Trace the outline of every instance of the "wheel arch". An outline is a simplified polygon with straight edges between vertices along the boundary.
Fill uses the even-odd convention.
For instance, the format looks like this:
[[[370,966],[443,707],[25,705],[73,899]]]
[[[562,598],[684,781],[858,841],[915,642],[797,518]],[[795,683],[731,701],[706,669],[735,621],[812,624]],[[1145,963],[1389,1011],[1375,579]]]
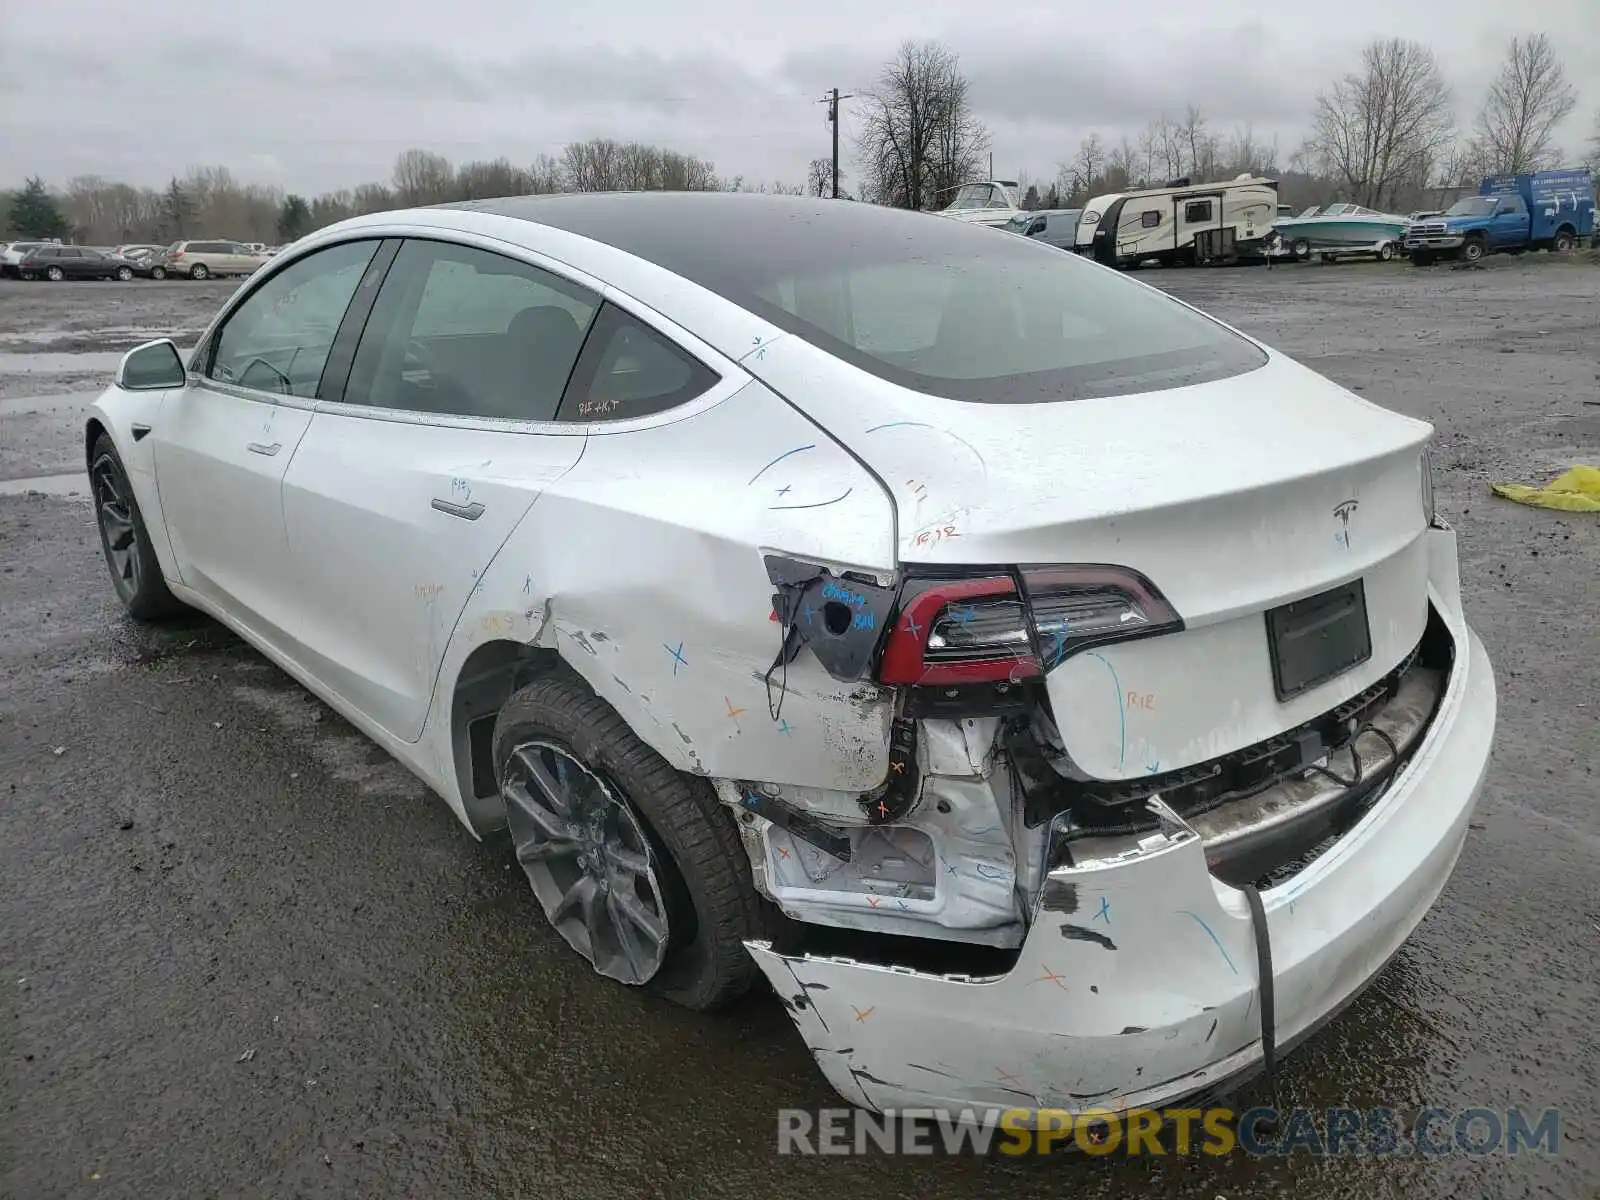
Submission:
[[[493,732],[495,720],[507,700],[535,676],[555,671],[575,673],[563,663],[557,650],[507,639],[495,639],[474,647],[459,667],[451,687],[448,712],[449,728],[449,776],[458,790],[469,827],[479,838],[504,828],[506,821],[495,778],[493,759]]]

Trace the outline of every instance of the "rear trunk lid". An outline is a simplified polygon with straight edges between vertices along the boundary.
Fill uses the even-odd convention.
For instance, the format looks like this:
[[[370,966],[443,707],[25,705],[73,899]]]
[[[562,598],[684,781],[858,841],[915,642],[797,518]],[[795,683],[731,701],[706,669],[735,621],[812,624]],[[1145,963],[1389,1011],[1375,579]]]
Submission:
[[[1432,427],[1373,405],[1281,356],[1235,378],[1148,393],[1045,404],[974,404],[925,395],[876,379],[790,336],[771,346],[761,362],[747,364],[781,393],[805,397],[805,410],[877,474],[897,504],[899,557],[908,565],[1108,564],[1140,571],[1165,596],[1185,623],[1181,631],[1093,648],[1048,665],[1047,688],[1069,757],[1091,779],[1125,779],[1179,769],[1264,740],[1342,704],[1390,672],[1420,640],[1427,614],[1422,451]],[[1370,655],[1320,682],[1286,693],[1266,613],[1359,580],[1370,638]]]

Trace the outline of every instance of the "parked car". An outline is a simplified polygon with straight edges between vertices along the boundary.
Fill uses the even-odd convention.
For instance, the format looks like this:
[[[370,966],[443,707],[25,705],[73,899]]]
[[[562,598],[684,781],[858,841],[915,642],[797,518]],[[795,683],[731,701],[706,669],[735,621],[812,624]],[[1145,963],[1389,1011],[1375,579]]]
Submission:
[[[114,248],[112,252],[126,258],[142,258],[165,253],[167,246],[152,244],[125,244]]]
[[[1056,209],[1024,212],[1008,221],[1004,227],[1007,231],[1036,239],[1061,249],[1076,251],[1077,228],[1083,209]]]
[[[87,466],[114,591],[135,618],[197,607],[251,643],[425,780],[475,835],[506,826],[546,919],[599,974],[700,1009],[727,1002],[765,974],[835,1089],[855,1103],[886,1108],[1029,1102],[1160,1107],[1253,1070],[1324,1023],[1371,980],[1436,902],[1457,860],[1486,770],[1497,713],[1493,668],[1461,609],[1455,533],[1434,514],[1428,424],[1379,407],[1182,303],[1084,258],[933,215],[792,196],[634,193],[497,199],[356,217],[304,238],[226,300],[185,364],[169,339],[131,350],[86,420]]]
[[[18,263],[19,276],[24,280],[41,279],[58,282],[67,279],[112,279],[127,281],[134,277],[134,266],[126,259],[105,253],[98,249],[78,246],[43,245],[27,250]]]
[[[167,248],[158,268],[153,268],[153,277],[160,279],[172,275],[183,275],[196,280],[216,276],[241,276],[253,274],[267,259],[265,255],[257,253],[240,243],[224,240],[180,240]]]
[[[1480,182],[1479,195],[1460,199],[1439,217],[1412,223],[1405,231],[1404,246],[1414,265],[1429,265],[1437,256],[1459,257],[1472,264],[1493,252],[1520,254],[1535,248],[1564,253],[1591,239],[1597,231],[1594,178],[1587,167],[1487,177]]]
[[[15,278],[20,277],[20,261],[27,252],[35,248],[59,243],[41,241],[12,241],[0,248],[0,275]]]

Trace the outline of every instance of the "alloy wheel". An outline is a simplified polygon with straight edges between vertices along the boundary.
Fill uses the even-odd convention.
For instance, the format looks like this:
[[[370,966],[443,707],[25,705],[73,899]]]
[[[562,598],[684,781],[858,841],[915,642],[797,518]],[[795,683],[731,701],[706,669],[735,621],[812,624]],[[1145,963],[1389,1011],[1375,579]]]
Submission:
[[[665,900],[656,869],[656,853],[642,823],[619,792],[577,758],[570,749],[554,741],[530,740],[517,746],[504,766],[501,788],[517,857],[552,925],[601,974],[627,985],[643,985],[657,974],[667,954],[670,933]]]
[[[118,592],[125,598],[136,594],[141,583],[135,519],[130,499],[125,493],[126,486],[114,460],[108,455],[103,455],[95,462],[91,475],[91,487],[95,502],[97,523],[106,557]]]

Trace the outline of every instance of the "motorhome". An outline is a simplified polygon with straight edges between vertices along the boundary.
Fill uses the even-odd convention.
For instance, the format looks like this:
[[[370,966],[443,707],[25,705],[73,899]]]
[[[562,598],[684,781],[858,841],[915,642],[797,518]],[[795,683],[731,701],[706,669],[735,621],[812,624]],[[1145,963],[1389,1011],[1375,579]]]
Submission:
[[[1196,184],[1187,179],[1174,180],[1164,187],[1095,196],[1088,202],[1078,228],[1076,250],[1107,265],[1123,267],[1154,259],[1166,265],[1225,262],[1264,254],[1263,244],[1279,211],[1277,180],[1242,174],[1233,180]]]

